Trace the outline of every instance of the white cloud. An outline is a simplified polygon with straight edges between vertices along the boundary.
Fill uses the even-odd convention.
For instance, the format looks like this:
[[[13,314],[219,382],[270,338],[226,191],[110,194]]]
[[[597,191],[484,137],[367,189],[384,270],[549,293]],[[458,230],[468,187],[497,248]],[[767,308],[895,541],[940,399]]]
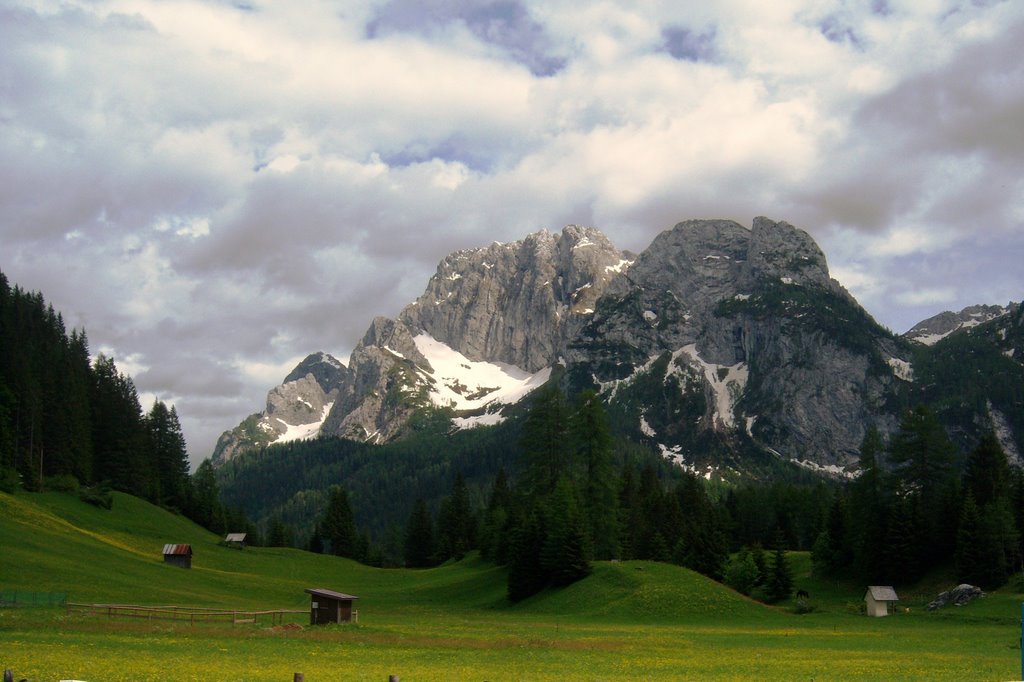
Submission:
[[[835,274],[885,323],[901,329],[943,307],[1019,297],[1024,184],[1024,76],[1018,46],[1024,38],[1024,7],[1019,3],[889,3],[873,13],[870,3],[734,0],[711,3],[510,2],[503,17],[491,5],[432,1],[443,17],[417,26],[423,2],[257,3],[248,11],[225,2],[133,0],[55,3],[10,1],[0,11],[0,237],[4,246],[0,267],[12,281],[43,292],[73,325],[86,327],[94,344],[134,359],[140,390],[177,404],[195,459],[210,453],[216,435],[262,405],[265,394],[308,351],[352,348],[374,314],[392,315],[421,292],[437,261],[453,249],[517,239],[534,230],[573,222],[597,225],[623,248],[644,249],[656,233],[685,218],[767,215],[795,223],[822,241]]]
[[[917,289],[897,293],[896,298],[902,303],[910,305],[918,305],[929,304],[946,305],[956,300],[956,290],[951,287],[940,287],[936,288]]]

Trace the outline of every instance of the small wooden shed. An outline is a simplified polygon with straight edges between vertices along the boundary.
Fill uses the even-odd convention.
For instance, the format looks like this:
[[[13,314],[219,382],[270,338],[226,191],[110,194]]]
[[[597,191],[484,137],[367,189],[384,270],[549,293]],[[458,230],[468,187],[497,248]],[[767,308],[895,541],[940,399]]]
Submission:
[[[244,549],[247,535],[246,533],[228,533],[223,542],[227,546],[240,549]]]
[[[184,568],[191,568],[193,552],[190,544],[165,544],[163,550],[163,554],[164,562]]]
[[[864,597],[866,605],[866,612],[868,616],[879,617],[890,615],[891,611],[891,605],[895,602],[900,600],[892,586],[869,586]]]
[[[304,591],[311,595],[310,625],[314,625],[334,623],[350,622],[357,619],[358,612],[353,610],[353,602],[359,597],[320,588],[308,588]]]

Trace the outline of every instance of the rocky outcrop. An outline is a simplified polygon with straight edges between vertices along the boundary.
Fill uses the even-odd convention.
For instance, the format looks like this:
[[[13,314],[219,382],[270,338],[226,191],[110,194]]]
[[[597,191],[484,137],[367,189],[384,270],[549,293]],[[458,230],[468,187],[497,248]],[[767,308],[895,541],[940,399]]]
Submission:
[[[408,328],[422,330],[471,359],[503,362],[533,373],[549,366],[563,353],[569,339],[573,338],[593,311],[595,303],[610,281],[628,265],[628,256],[617,249],[597,229],[568,225],[558,236],[545,230],[530,235],[521,241],[509,244],[496,243],[481,249],[458,251],[443,259],[423,295],[402,311],[399,318]]]
[[[410,329],[400,321],[377,317],[351,355],[349,360],[350,378],[340,389],[338,399],[323,425],[321,433],[374,442],[384,442],[397,435],[415,410],[428,404],[421,374],[423,370],[429,370],[429,364],[416,347]]]

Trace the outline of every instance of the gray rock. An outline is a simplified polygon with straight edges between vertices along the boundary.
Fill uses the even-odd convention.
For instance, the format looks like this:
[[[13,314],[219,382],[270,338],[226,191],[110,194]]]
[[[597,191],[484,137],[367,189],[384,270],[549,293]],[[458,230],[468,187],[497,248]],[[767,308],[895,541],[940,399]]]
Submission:
[[[567,341],[575,335],[591,313],[598,297],[624,266],[625,256],[597,229],[568,225],[559,236],[543,230],[511,244],[496,243],[481,249],[458,251],[445,258],[428,284],[425,293],[403,310],[398,318],[410,328],[422,330],[473,360],[504,362],[531,372],[550,366],[564,351]]]
[[[929,603],[926,608],[929,612],[945,606],[951,603],[957,606],[961,606],[975,599],[984,597],[985,593],[978,587],[967,584],[961,584],[951,590],[940,593],[936,599]]]

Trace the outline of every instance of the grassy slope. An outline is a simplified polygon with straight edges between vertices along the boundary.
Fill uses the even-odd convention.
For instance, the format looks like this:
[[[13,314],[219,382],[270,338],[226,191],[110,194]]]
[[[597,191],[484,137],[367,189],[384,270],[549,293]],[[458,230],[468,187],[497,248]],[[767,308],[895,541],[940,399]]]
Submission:
[[[181,667],[180,679],[286,680],[299,670],[310,680],[339,679],[338,670],[350,671],[342,679],[386,679],[389,673],[408,679],[741,679],[1009,679],[1019,674],[1019,595],[998,593],[968,607],[927,615],[918,600],[910,603],[911,613],[888,619],[868,619],[855,613],[863,587],[822,583],[807,577],[807,554],[792,554],[799,586],[809,589],[819,610],[804,617],[752,602],[688,570],[649,562],[598,563],[592,576],[561,591],[542,594],[513,606],[504,599],[504,572],[476,558],[426,571],[370,569],[345,560],[282,549],[234,550],[218,546],[216,536],[135,498],[117,494],[112,512],[97,509],[60,494],[0,496],[0,589],[68,591],[74,601],[201,605],[241,608],[307,608],[304,588],[316,586],[359,594],[360,625],[285,631],[261,627],[131,623],[65,616],[61,610],[0,610],[0,665],[36,681],[69,677],[87,680],[168,680],[168,665]],[[162,564],[160,549],[165,542],[189,542],[195,548],[194,569],[188,571]]]

